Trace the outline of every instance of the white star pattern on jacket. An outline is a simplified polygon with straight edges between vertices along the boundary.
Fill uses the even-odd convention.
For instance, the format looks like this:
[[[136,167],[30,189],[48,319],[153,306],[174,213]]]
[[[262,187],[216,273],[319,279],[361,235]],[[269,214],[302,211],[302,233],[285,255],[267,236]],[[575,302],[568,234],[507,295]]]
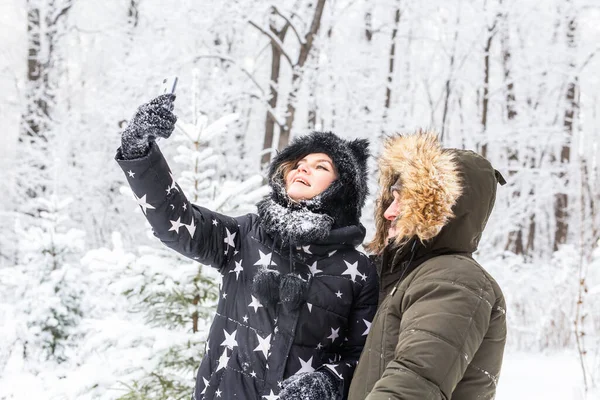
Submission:
[[[372,322],[370,322],[366,320],[363,319],[363,321],[366,325],[366,327],[367,327],[365,331],[362,335],[363,336],[369,335],[367,334],[369,333],[371,326]]]
[[[326,367],[337,376],[342,380],[344,379],[343,376],[335,369],[337,368],[339,364],[325,364],[322,366]]]
[[[225,239],[224,237],[224,242],[228,245],[235,248],[235,244],[234,240],[237,233],[238,232],[234,232],[233,235],[226,227],[226,233],[227,237]]]
[[[301,365],[301,368],[295,373],[297,374],[301,373],[306,372],[310,373],[315,371],[315,369],[312,365],[313,357],[312,357],[307,361],[305,361],[299,357],[298,358],[298,359]]]
[[[339,337],[339,330],[340,328],[335,329],[331,328],[331,335],[327,337],[327,338],[332,340],[332,344],[335,340],[335,339]]]
[[[279,396],[275,395],[273,392],[273,390],[270,390],[270,394],[268,395],[263,395],[262,397],[267,400],[275,400],[279,399]]]
[[[222,354],[218,360],[218,365],[216,371],[218,371],[221,369],[225,368],[228,362],[230,357],[227,356],[227,348],[225,348]]]
[[[234,333],[230,334],[224,329],[223,330],[225,336],[225,340],[221,343],[221,346],[225,346],[231,350],[238,345],[237,341],[235,339],[237,332],[237,330],[236,330],[232,332]]]
[[[169,174],[171,178],[172,181],[170,185],[167,190],[167,193],[171,193],[169,192],[174,189],[177,191],[179,191],[179,190],[176,183],[174,178],[172,174],[172,173],[169,172]]]
[[[258,250],[259,254],[259,259],[254,265],[259,265],[267,266],[276,265],[276,263],[272,261],[272,253],[263,253],[260,249]]]
[[[190,224],[183,224],[188,231],[191,237],[193,237],[196,229],[194,218],[192,216],[192,220]]]
[[[270,349],[270,345],[271,335],[270,333],[266,338],[263,339],[259,334],[255,332],[256,335],[258,340],[259,344],[254,350],[255,351],[262,351],[265,357],[265,360],[268,356],[268,353]]]
[[[361,275],[362,275],[358,270],[358,261],[352,264],[344,260],[345,265],[346,263],[347,269],[340,275],[350,275],[353,282],[356,282],[356,276]]]
[[[247,306],[249,307],[253,307],[256,314],[258,308],[261,307],[263,307],[261,303],[253,296],[251,296],[252,300],[252,302]]]
[[[206,393],[206,389],[207,389],[209,385],[209,381],[204,378],[203,376],[202,378],[205,386],[201,393],[201,394],[205,394]]]
[[[175,231],[178,235],[180,227],[184,225],[184,224],[180,222],[180,218],[181,220],[180,216],[176,221],[170,220],[170,221],[172,225],[169,231]]]
[[[136,201],[141,208],[145,216],[147,213],[147,209],[154,209],[156,208],[146,202],[146,195],[145,193],[142,197],[138,197],[134,192],[134,196],[136,199]]]
[[[238,261],[234,261],[236,266],[234,270],[230,271],[230,273],[236,273],[236,281],[237,281],[239,277],[239,273],[243,271],[242,262],[244,261],[242,260]]]
[[[323,271],[318,269],[317,266],[317,261],[315,261],[309,268],[310,271],[313,276]]]
[[[221,400],[236,397],[249,397],[245,388],[235,386],[242,374],[247,381],[260,381],[265,386],[253,393],[255,397],[268,400],[281,399],[278,386],[289,374],[313,373],[322,368],[324,363],[336,364],[339,369],[331,371],[349,380],[356,361],[353,356],[334,356],[346,340],[351,346],[358,345],[366,336],[372,316],[374,294],[364,291],[363,287],[371,291],[375,279],[366,261],[354,250],[347,246],[334,250],[337,244],[293,246],[297,273],[305,279],[314,279],[314,289],[319,295],[306,301],[308,313],[300,308],[296,318],[282,318],[277,309],[272,310],[258,300],[247,287],[256,271],[287,266],[287,254],[283,255],[273,248],[272,236],[265,236],[255,214],[233,217],[192,205],[185,196],[156,147],[150,158],[139,159],[140,169],[130,167],[131,161],[127,162],[124,171],[139,206],[152,226],[154,233],[163,243],[175,240],[174,250],[205,265],[214,266],[217,270],[212,280],[220,285],[218,312],[213,321],[210,343],[206,339],[205,360],[199,368],[194,395],[199,399],[209,397]],[[296,320],[298,324],[314,321],[318,326],[309,342],[297,345],[294,341],[291,351],[280,335],[288,335]],[[254,311],[254,315],[243,305],[249,295],[252,301],[245,306]],[[356,301],[360,304],[355,315],[353,309]],[[192,241],[208,238],[205,244]],[[156,171],[161,179],[156,179],[155,174],[146,171]],[[363,285],[364,279],[368,276],[367,284]]]

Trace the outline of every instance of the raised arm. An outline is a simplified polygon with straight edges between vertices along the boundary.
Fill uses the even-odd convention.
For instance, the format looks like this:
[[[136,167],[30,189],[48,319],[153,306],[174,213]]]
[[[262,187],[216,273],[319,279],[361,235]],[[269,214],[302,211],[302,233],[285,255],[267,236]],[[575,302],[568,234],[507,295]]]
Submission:
[[[154,234],[167,246],[188,257],[217,268],[222,267],[235,251],[239,232],[238,220],[191,204],[175,181],[166,161],[154,140],[158,137],[168,138],[173,131],[176,117],[172,114],[174,95],[162,95],[139,108],[122,135],[122,143],[115,158],[122,169],[141,209],[152,227]]]

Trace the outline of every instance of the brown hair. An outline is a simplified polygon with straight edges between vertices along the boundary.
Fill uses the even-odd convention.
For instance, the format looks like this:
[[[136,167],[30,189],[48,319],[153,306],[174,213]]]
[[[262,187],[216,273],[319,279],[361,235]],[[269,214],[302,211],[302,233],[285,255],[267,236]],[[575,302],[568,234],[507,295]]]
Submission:
[[[284,161],[278,166],[274,174],[272,179],[275,180],[279,178],[281,178],[284,183],[287,176],[287,175],[290,171],[294,169],[297,164],[301,159],[302,158],[297,159]]]

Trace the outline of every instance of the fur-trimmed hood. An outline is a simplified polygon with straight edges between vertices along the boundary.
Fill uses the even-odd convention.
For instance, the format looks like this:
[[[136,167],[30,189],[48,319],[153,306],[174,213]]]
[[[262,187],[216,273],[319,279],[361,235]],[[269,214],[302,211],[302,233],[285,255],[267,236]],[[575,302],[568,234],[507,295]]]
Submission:
[[[384,148],[379,160],[379,184],[380,190],[375,211],[376,235],[372,242],[367,246],[370,251],[380,253],[388,243],[387,236],[391,224],[395,223],[396,233],[395,243],[400,245],[414,238],[424,243],[429,251],[444,252],[473,253],[476,249],[494,204],[498,181],[503,182],[502,178],[486,159],[471,151],[456,149],[443,149],[435,133],[424,131],[409,135],[396,135],[387,139],[384,144]],[[394,222],[384,219],[385,211],[393,201],[393,195],[390,188],[395,185],[399,187],[400,205],[399,215]]]

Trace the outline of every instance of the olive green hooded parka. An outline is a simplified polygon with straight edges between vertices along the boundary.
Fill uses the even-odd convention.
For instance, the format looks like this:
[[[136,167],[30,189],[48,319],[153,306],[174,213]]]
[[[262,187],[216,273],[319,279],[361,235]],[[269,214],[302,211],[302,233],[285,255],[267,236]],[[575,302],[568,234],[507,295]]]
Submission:
[[[442,149],[435,135],[426,131],[414,135],[393,137],[387,140],[379,161],[381,190],[376,209],[376,235],[369,248],[379,254],[380,298],[378,311],[371,325],[367,340],[351,384],[349,400],[427,400],[482,400],[494,398],[500,372],[506,338],[505,302],[501,289],[493,278],[472,258],[494,204],[497,182],[505,183],[500,174],[482,157],[473,152],[455,149]],[[394,223],[397,239],[388,243],[388,230],[392,223],[384,218],[384,212],[393,201],[392,186],[399,196],[400,212]]]

